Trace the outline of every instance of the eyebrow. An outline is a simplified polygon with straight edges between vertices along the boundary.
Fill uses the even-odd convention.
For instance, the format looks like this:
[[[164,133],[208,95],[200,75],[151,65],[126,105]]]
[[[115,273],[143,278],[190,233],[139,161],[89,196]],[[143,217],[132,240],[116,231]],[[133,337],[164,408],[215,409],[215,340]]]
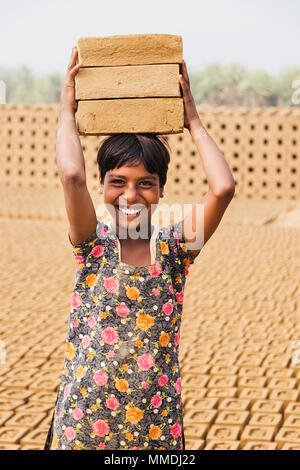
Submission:
[[[118,174],[108,174],[109,178],[122,178],[127,179],[124,175]],[[137,179],[140,180],[149,179],[156,180],[156,177],[152,175],[146,175],[148,176],[144,176]]]

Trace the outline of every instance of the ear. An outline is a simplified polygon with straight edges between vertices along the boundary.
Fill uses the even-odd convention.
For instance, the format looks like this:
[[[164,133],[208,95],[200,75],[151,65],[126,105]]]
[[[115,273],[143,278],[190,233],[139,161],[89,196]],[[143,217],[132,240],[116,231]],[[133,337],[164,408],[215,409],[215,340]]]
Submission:
[[[161,185],[160,188],[160,198],[164,197],[164,189]]]
[[[99,185],[98,190],[99,194],[103,194],[103,185],[101,181],[101,179],[99,179]]]

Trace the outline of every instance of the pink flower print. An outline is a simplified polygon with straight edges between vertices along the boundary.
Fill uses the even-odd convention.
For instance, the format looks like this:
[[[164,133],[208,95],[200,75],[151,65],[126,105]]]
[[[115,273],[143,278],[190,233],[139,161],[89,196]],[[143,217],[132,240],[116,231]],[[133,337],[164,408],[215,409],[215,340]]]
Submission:
[[[147,389],[149,387],[149,383],[144,381],[143,383],[142,381],[142,387],[143,389]]]
[[[110,358],[115,356],[115,352],[113,350],[109,350],[111,351],[108,351],[108,357],[110,357]]]
[[[141,447],[135,446],[129,449],[130,450],[141,450]]]
[[[100,257],[103,253],[104,250],[102,245],[98,245],[96,246],[91,250],[91,254],[96,258]]]
[[[92,430],[96,436],[103,437],[108,434],[109,434],[109,427],[105,421],[103,420],[98,420],[92,424]]]
[[[118,248],[118,240],[116,239],[115,238],[114,243],[115,247]]]
[[[106,401],[106,406],[110,409],[114,410],[118,408],[119,406],[119,402],[116,398],[116,397],[112,395]]]
[[[85,348],[89,346],[90,342],[90,336],[86,335],[84,335],[81,341],[82,343],[83,348]]]
[[[188,269],[185,269],[185,275],[188,275],[189,271]]]
[[[152,290],[153,295],[158,296],[160,293],[159,289],[155,288]]]
[[[102,227],[101,232],[101,236],[104,238],[106,238],[107,234],[107,229],[104,227]]]
[[[168,377],[165,375],[161,375],[158,380],[158,382],[159,386],[163,387],[168,381]]]
[[[93,316],[89,316],[87,320],[87,323],[90,328],[93,328],[95,326],[96,322],[95,318]]]
[[[64,431],[64,433],[68,441],[70,441],[74,439],[76,435],[76,431],[71,427],[67,427]]]
[[[173,306],[171,302],[169,302],[165,303],[162,307],[162,309],[166,315],[170,315],[173,311]]]
[[[74,408],[72,412],[72,414],[73,418],[77,421],[81,419],[83,417],[83,413],[81,409],[77,408]]]
[[[180,292],[176,294],[176,298],[179,303],[182,304],[183,304],[184,292],[182,289]]]
[[[121,305],[120,303],[120,305],[116,307],[116,311],[119,316],[122,317],[127,317],[129,315],[130,311],[126,305],[122,303]]]
[[[179,395],[181,392],[181,378],[179,377],[174,385],[175,390]]]
[[[118,333],[112,327],[108,327],[101,332],[101,337],[105,343],[111,345],[117,343],[119,338]]]
[[[82,256],[78,255],[76,255],[76,259],[78,264],[83,264],[84,262],[84,258]]]
[[[173,437],[176,439],[180,436],[182,428],[180,424],[178,422],[176,423],[171,427],[170,431]]]
[[[72,325],[75,329],[78,325],[78,324],[77,320],[74,320],[72,323]]]
[[[176,244],[179,245],[179,238],[177,232],[174,232],[174,235],[176,240]]]
[[[162,267],[160,263],[156,260],[154,264],[154,265],[149,266],[148,269],[149,274],[153,277],[156,277],[160,275],[162,271]]]
[[[105,443],[101,442],[100,444],[99,442],[98,448],[101,449],[105,449],[106,447]]]
[[[61,410],[59,414],[59,417],[62,418],[63,416],[63,411]]]
[[[64,389],[64,399],[66,399],[69,395],[71,387],[71,382],[67,384]]]
[[[153,407],[158,408],[162,403],[162,399],[160,395],[158,394],[154,395],[151,399],[151,401],[150,401]]]
[[[172,282],[171,283],[169,286],[169,291],[172,293],[174,293]]]
[[[82,299],[80,295],[78,293],[74,292],[73,293],[72,295],[71,306],[76,309],[77,308],[81,305],[82,301]]]
[[[110,293],[114,293],[118,290],[119,284],[118,280],[116,278],[112,277],[110,277],[105,280],[103,284],[105,289]]]
[[[179,345],[180,331],[178,331],[174,338],[175,347],[176,346],[178,346]]]
[[[95,372],[93,376],[93,379],[98,386],[103,386],[107,383],[108,379],[108,376],[106,372],[101,370],[99,370]]]
[[[151,355],[146,353],[138,357],[138,358],[137,362],[140,369],[145,370],[149,370],[155,364],[155,360],[154,359]]]
[[[173,250],[176,255],[177,253],[177,248],[175,247],[173,247]]]

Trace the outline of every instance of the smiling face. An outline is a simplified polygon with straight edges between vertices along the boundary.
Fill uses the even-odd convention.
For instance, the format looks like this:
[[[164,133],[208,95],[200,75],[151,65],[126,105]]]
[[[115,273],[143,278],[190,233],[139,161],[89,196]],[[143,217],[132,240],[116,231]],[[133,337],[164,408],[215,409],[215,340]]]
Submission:
[[[104,199],[104,203],[112,217],[116,228],[116,233],[119,233],[120,228],[130,231],[130,229],[138,229],[144,226],[151,227],[151,217],[159,201],[160,197],[163,197],[163,189],[160,185],[159,176],[148,172],[143,163],[139,162],[134,166],[124,165],[109,171],[105,174],[104,183],[100,181],[100,193],[103,193]]]

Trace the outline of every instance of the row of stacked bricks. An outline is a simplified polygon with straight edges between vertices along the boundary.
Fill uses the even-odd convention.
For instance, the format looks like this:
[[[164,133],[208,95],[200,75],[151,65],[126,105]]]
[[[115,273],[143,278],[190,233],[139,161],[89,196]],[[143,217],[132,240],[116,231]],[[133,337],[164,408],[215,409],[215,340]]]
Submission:
[[[75,79],[76,98],[78,102],[77,119],[78,132],[82,135],[103,135],[126,132],[135,133],[150,133],[163,134],[182,133],[184,113],[179,81],[179,66],[182,62],[182,40],[181,36],[165,34],[137,34],[135,35],[119,35],[104,37],[84,37],[77,40],[78,56],[78,61],[83,64]]]

